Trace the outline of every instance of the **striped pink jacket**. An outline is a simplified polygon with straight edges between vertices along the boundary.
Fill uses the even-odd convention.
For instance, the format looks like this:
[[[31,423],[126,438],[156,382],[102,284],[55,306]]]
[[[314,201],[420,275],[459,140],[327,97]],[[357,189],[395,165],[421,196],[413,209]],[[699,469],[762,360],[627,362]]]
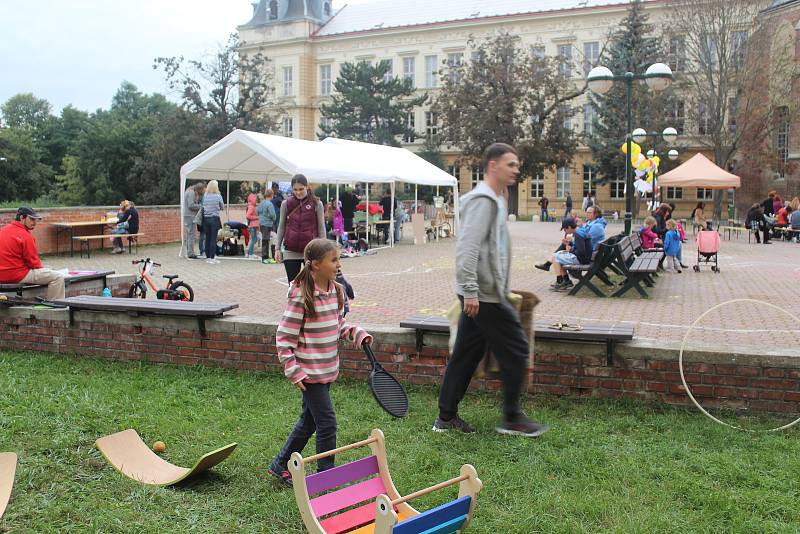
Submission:
[[[310,383],[329,383],[335,381],[339,372],[338,342],[339,338],[354,342],[358,348],[366,338],[372,340],[368,333],[361,328],[346,324],[339,307],[335,287],[332,283],[326,292],[316,286],[314,295],[315,317],[306,317],[300,288],[292,283],[288,296],[288,303],[276,333],[276,344],[279,361],[283,364],[286,377],[294,384],[304,380]]]

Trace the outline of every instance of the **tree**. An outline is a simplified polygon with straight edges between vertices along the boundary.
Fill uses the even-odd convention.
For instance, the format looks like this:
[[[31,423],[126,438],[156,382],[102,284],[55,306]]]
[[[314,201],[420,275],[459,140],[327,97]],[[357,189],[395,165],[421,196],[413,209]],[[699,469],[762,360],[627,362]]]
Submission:
[[[214,140],[223,137],[235,128],[263,132],[275,131],[282,109],[275,96],[272,67],[270,60],[260,52],[250,55],[241,54],[239,38],[235,33],[230,35],[227,44],[220,47],[216,54],[203,60],[187,60],[182,57],[160,57],[155,59],[153,69],[163,69],[169,88],[181,92],[184,107],[189,111],[210,118],[212,125],[210,134]]]
[[[33,132],[27,129],[17,128],[0,128],[0,155],[6,159],[0,163],[0,201],[9,201],[13,200],[30,201],[37,199],[47,191],[51,183],[54,174],[52,168],[41,162],[42,152],[37,145]]]
[[[480,160],[486,147],[494,142],[503,142],[516,146],[520,156],[522,168],[521,177],[541,175],[545,169],[569,164],[577,146],[576,137],[570,128],[565,127],[565,121],[575,114],[570,102],[585,91],[585,86],[581,88],[572,87],[559,72],[557,59],[533,55],[521,46],[519,38],[504,32],[479,42],[471,37],[467,46],[475,51],[471,62],[448,66],[440,72],[443,87],[432,108],[442,118],[441,141],[460,150],[465,158],[473,162]]]
[[[40,130],[51,116],[51,105],[47,100],[38,98],[31,93],[24,93],[15,95],[5,102],[0,108],[5,126],[11,128],[24,129],[36,131]]]
[[[780,172],[773,140],[779,125],[796,117],[798,104],[790,95],[799,75],[794,63],[794,31],[783,32],[772,22],[756,23],[759,10],[765,3],[757,0],[670,0],[667,7],[671,14],[666,31],[678,61],[683,60],[685,67],[678,74],[678,92],[686,101],[686,115],[693,127],[696,142],[713,153],[714,163],[723,168],[729,168],[735,159],[743,163],[736,168],[756,175],[766,167]],[[715,196],[715,218],[721,214],[721,194]]]
[[[590,104],[596,112],[591,135],[585,135],[584,140],[591,150],[599,183],[604,185],[610,178],[623,178],[625,173],[625,156],[620,148],[626,141],[627,128],[626,88],[624,83],[616,83],[605,95],[590,93]],[[615,74],[633,73],[642,75],[651,64],[664,61],[665,56],[661,40],[655,35],[639,0],[630,3],[626,17],[620,24],[619,29],[610,36],[608,45],[601,56],[601,63]],[[671,123],[675,103],[669,91],[657,92],[650,90],[646,84],[634,83],[631,95],[633,128],[643,128],[650,132],[661,132],[667,126],[680,127]],[[648,138],[644,150],[653,149],[662,155],[660,172],[668,171],[670,163],[663,156],[669,149],[660,137]]]
[[[385,145],[399,146],[398,137],[414,134],[408,123],[408,114],[427,100],[427,95],[415,96],[415,91],[410,80],[390,76],[391,64],[387,61],[381,61],[375,66],[363,61],[355,63],[342,63],[339,77],[334,83],[335,93],[332,98],[332,102],[321,105],[321,113],[325,119],[319,126],[321,133],[320,138],[335,136],[340,138]]]

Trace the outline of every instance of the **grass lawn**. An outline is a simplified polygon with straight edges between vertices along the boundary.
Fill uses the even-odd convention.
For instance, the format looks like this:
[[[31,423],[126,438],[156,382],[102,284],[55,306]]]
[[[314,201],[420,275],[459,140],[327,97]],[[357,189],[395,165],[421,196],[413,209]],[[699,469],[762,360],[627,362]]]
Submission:
[[[0,353],[0,451],[15,451],[21,457],[11,501],[0,526],[0,532],[275,532],[304,532],[291,492],[266,479],[265,468],[289,431],[299,411],[299,393],[280,376],[202,368],[180,368],[101,361],[39,354]],[[538,441],[497,435],[493,428],[499,405],[497,396],[471,393],[463,404],[462,415],[480,428],[476,435],[434,434],[430,429],[436,410],[436,389],[411,388],[412,412],[406,420],[395,421],[377,408],[366,383],[342,381],[332,390],[339,420],[339,445],[363,439],[376,426],[386,433],[390,469],[400,492],[404,494],[456,476],[461,463],[473,463],[485,485],[469,533],[585,532],[797,532],[800,528],[799,494],[800,446],[797,430],[778,434],[746,434],[718,426],[697,412],[637,403],[538,398],[528,404],[528,413],[554,428]],[[167,442],[166,460],[187,466],[201,454],[234,440],[240,444],[235,454],[209,474],[178,488],[165,489],[143,486],[123,477],[107,464],[92,444],[97,437],[131,427],[137,429],[148,444],[158,439]],[[455,498],[454,487],[414,502],[420,510]],[[339,462],[361,457],[354,453],[339,457]]]

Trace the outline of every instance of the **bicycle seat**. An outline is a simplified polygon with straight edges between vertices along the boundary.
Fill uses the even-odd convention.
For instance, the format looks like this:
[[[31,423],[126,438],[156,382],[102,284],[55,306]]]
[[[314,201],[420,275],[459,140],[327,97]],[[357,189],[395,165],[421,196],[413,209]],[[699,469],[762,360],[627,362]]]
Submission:
[[[166,279],[170,279],[170,280],[178,277],[180,275],[170,274],[165,274],[161,276]]]

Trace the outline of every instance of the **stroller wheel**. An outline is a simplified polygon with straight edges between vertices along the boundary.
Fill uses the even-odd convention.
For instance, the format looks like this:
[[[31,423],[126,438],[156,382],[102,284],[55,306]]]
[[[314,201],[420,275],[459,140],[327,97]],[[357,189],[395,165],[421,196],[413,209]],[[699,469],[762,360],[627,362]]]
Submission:
[[[693,265],[693,269],[695,272],[699,272],[700,270],[700,269],[699,265],[695,265],[694,267]]]
[[[714,270],[718,275],[720,273],[720,269],[717,267],[715,267]]]

